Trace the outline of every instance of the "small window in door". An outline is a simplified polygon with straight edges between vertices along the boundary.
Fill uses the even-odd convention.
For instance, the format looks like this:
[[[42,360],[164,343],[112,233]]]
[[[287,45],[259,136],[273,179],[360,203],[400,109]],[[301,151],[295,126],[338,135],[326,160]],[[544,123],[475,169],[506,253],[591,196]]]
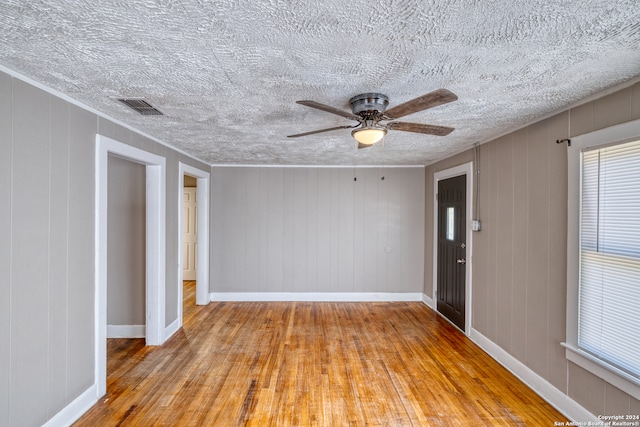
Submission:
[[[455,241],[455,207],[448,207],[446,213],[446,239],[450,241]]]

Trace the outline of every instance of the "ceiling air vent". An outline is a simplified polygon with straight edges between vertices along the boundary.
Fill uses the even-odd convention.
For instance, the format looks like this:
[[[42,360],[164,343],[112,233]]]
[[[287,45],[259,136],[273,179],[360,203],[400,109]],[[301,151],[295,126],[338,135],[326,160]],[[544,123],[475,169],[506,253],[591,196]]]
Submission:
[[[117,98],[117,100],[134,110],[143,115],[163,115],[163,113],[156,108],[145,100],[141,98]]]

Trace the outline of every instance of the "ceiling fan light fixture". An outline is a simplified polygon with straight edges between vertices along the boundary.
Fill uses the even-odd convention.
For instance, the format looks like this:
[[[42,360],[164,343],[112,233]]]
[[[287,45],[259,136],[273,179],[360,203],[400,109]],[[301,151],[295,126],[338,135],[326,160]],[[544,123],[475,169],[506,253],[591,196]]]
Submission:
[[[457,100],[457,96],[446,89],[439,89],[393,107],[387,111],[388,99],[386,95],[378,93],[366,93],[358,95],[350,99],[352,113],[310,100],[301,100],[296,103],[344,117],[359,122],[353,126],[346,125],[322,129],[287,136],[292,138],[348,128],[353,129],[351,133],[353,137],[358,143],[358,148],[366,148],[381,141],[386,136],[387,130],[394,130],[441,136],[447,135],[455,129],[450,127],[394,121],[399,118],[421,111]],[[381,121],[394,120],[381,126]]]
[[[378,142],[384,138],[388,130],[380,127],[362,127],[352,131],[352,135],[355,140],[360,144],[367,145],[372,145]]]

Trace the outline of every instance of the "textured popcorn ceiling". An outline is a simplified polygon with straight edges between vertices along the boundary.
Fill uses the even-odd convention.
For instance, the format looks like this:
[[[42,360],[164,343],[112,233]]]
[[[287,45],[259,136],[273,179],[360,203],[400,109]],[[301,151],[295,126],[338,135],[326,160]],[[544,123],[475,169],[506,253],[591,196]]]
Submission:
[[[637,0],[358,0],[354,1],[244,0],[113,0],[1,0],[0,5],[0,64],[212,164],[291,164],[298,165],[427,164],[521,126],[589,95],[640,76],[640,6]],[[349,111],[348,98],[363,92],[381,92],[389,96],[391,107],[443,86],[457,94],[459,101],[402,118],[407,121],[455,127],[455,131],[444,138],[390,130],[384,145],[357,151],[348,129],[294,139],[285,138],[289,134],[355,123],[344,118],[296,104],[295,100],[310,99]],[[142,116],[114,100],[118,97],[144,97],[166,116]]]

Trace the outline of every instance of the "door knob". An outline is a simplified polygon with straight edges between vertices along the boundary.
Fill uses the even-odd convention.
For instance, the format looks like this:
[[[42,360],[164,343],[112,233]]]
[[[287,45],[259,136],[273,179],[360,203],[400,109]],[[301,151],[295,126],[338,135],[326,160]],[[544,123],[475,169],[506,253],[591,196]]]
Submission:
[[[459,264],[466,264],[466,260],[464,259],[458,259],[457,262]]]

